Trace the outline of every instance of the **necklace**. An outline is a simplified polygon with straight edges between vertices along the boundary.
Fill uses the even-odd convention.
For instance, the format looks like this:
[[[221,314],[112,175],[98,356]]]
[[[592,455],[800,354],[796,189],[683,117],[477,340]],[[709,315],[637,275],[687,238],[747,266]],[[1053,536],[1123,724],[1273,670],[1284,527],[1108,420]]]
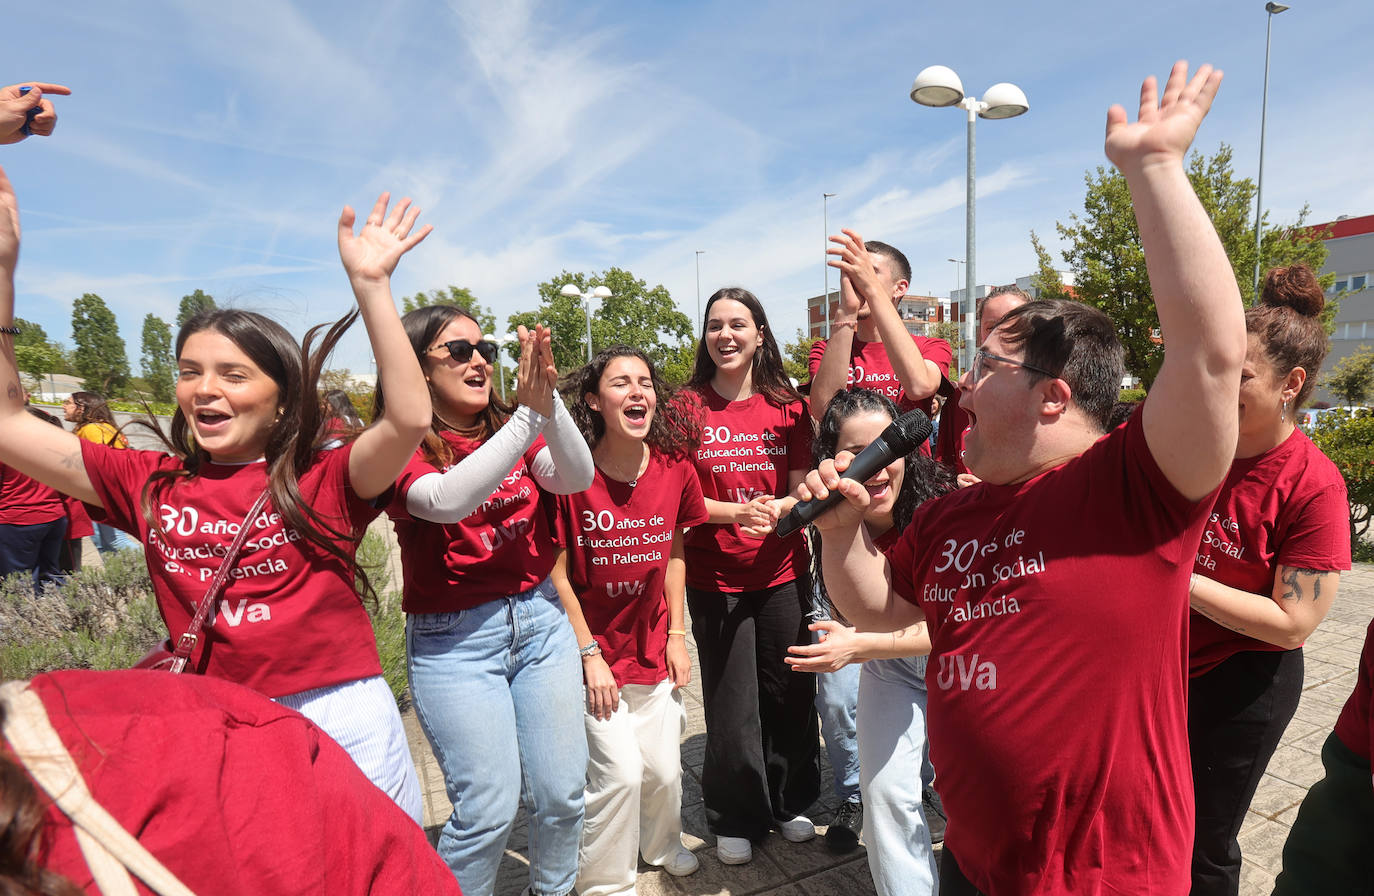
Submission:
[[[596,460],[599,467],[613,479],[626,484],[631,488],[636,487],[638,478],[644,465],[644,453],[642,450],[640,458],[628,475],[616,470],[611,464],[608,457]]]

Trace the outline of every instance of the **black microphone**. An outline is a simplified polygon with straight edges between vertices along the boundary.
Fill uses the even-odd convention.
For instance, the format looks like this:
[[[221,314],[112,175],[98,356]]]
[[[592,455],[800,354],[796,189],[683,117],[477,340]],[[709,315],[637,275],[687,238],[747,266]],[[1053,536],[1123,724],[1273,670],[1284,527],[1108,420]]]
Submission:
[[[880,435],[856,456],[842,476],[860,483],[865,482],[883,468],[898,458],[908,455],[930,436],[932,425],[927,415],[919,409],[913,409],[892,422]],[[778,537],[787,537],[845,499],[838,491],[832,490],[826,498],[800,502],[778,522],[775,530]]]

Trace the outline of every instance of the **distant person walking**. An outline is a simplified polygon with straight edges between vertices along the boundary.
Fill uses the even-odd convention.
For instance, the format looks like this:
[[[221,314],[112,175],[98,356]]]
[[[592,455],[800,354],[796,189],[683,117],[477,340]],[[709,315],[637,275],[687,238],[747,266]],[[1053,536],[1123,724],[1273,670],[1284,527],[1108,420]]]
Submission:
[[[127,438],[120,432],[105,397],[98,393],[87,391],[78,391],[71,394],[62,404],[65,419],[75,425],[76,436],[85,440],[117,449],[127,449],[129,445]],[[138,548],[138,543],[116,527],[102,522],[94,522],[92,538],[98,551],[104,555],[119,550]]]

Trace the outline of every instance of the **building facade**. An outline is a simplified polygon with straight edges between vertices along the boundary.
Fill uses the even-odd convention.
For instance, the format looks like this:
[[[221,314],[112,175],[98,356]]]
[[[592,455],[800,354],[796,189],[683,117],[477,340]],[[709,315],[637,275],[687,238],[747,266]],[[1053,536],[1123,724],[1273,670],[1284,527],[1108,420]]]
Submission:
[[[1344,358],[1374,345],[1374,214],[1357,217],[1343,217],[1327,224],[1316,225],[1315,229],[1330,228],[1330,236],[1324,241],[1329,253],[1322,273],[1335,273],[1335,282],[1328,290],[1328,296],[1341,296],[1339,310],[1334,320],[1335,328],[1331,336],[1330,350],[1321,372],[1322,377]],[[1341,404],[1344,400],[1328,391],[1320,378],[1312,399],[1314,404]]]

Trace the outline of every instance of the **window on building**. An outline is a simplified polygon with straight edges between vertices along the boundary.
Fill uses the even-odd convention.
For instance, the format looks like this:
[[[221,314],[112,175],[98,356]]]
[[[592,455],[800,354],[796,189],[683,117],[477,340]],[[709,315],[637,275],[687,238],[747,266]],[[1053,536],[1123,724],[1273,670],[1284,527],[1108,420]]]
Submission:
[[[1359,291],[1364,289],[1366,285],[1366,275],[1361,275],[1353,276],[1350,281],[1350,287],[1351,291]]]
[[[1333,285],[1334,293],[1341,293],[1347,291],[1349,287],[1349,279],[1337,279]]]

